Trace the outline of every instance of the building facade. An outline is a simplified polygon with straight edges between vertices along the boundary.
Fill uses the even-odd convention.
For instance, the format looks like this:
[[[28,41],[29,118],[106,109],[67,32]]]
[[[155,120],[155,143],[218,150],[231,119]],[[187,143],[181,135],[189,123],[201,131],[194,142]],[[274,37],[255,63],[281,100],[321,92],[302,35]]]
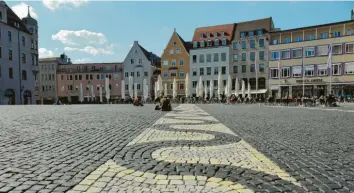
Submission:
[[[36,81],[38,74],[38,28],[37,21],[30,16],[29,11],[27,16],[21,20],[4,1],[0,1],[0,32],[1,36],[0,41],[0,104],[35,104],[35,95],[38,88],[36,88]]]
[[[39,96],[37,100],[37,104],[52,104],[58,99],[57,90],[58,92],[57,85],[57,73],[58,65],[61,65],[70,64],[70,58],[69,58],[64,54],[63,54],[59,56],[61,57],[45,58],[39,59]]]
[[[218,74],[220,70],[224,84],[225,86],[226,84],[230,69],[230,64],[229,59],[230,51],[229,46],[231,42],[234,32],[235,24],[225,24],[227,25],[222,25],[197,28],[194,33],[192,41],[192,48],[190,51],[190,78],[192,86],[191,94],[196,97],[196,85],[198,80],[201,75],[202,77],[203,85],[210,86],[210,82],[213,82],[214,88],[214,93],[216,93],[218,82]]]
[[[109,78],[110,96],[110,101],[118,100],[121,96],[122,65],[122,63],[88,63],[86,64],[64,64],[58,65],[57,74],[57,89],[58,96],[61,101],[65,103],[69,102],[72,103],[79,103],[79,93],[80,83],[82,83],[84,100],[85,102],[89,102],[91,99],[91,93],[90,89],[91,85],[94,87],[95,102],[99,102],[100,99],[99,94],[99,88],[102,87],[104,101],[107,101],[105,93],[105,77]]]
[[[248,88],[248,83],[250,83],[251,89],[251,95],[263,95],[267,92],[268,84],[268,58],[269,33],[274,27],[271,17],[263,19],[256,20],[238,23],[236,25],[232,42],[230,48],[230,73],[232,77],[232,90],[235,90],[235,84],[236,78],[239,79],[239,89],[241,89],[241,80],[245,81],[246,91]]]
[[[294,29],[271,32],[271,45],[269,46],[270,54],[270,77],[269,81],[271,94],[276,97],[301,97],[305,88],[305,96],[309,97],[316,96],[327,95],[331,92],[336,95],[348,95],[353,96],[354,92],[354,28],[353,11],[352,14],[352,20]],[[332,70],[327,66],[329,49],[329,45],[332,45]],[[278,61],[279,57],[280,68],[278,70]],[[280,92],[277,91],[280,86]]]
[[[143,48],[138,42],[139,41],[134,41],[134,43],[123,63],[123,71],[125,86],[125,96],[129,95],[128,89],[129,87],[128,82],[129,84],[129,76],[133,76],[134,84],[137,84],[137,92],[138,96],[143,96],[143,80],[146,79],[148,87],[148,95],[153,98],[154,92],[153,88],[154,80],[154,72],[159,69],[160,69],[161,65],[161,58]]]
[[[190,59],[189,50],[191,46],[191,42],[185,42],[181,36],[176,32],[175,28],[174,31],[161,57],[162,64],[161,67],[161,75],[163,82],[163,84],[167,83],[167,94],[172,97],[173,91],[173,80],[176,79],[177,85],[177,95],[185,95],[185,78],[187,74],[189,74],[190,67],[189,62]]]

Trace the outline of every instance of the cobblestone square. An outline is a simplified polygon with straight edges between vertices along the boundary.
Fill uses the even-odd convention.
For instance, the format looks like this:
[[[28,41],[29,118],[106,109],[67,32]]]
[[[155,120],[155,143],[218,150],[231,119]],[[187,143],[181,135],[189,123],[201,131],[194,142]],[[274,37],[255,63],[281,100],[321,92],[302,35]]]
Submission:
[[[173,111],[167,113],[154,110],[154,106],[134,107],[130,105],[81,105],[59,106],[23,106],[1,107],[0,138],[0,192],[138,192],[354,192],[354,156],[353,112],[343,111],[310,110],[303,108],[276,108],[253,105],[222,105],[218,104],[204,105],[183,104],[175,107]]]

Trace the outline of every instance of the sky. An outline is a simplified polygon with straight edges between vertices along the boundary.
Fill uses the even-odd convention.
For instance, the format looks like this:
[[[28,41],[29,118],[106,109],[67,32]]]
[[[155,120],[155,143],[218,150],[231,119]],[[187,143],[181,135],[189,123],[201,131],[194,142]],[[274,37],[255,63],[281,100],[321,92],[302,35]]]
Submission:
[[[31,16],[37,19],[39,27],[39,52],[40,58],[49,57],[56,57],[65,52],[71,59],[73,63],[100,62],[123,62],[134,41],[138,41],[144,48],[160,56],[169,40],[175,27],[181,37],[186,41],[190,41],[197,27],[234,23],[263,18],[272,17],[276,28],[287,29],[348,20],[351,18],[350,12],[354,7],[354,2],[308,2],[298,1],[276,2],[258,2],[254,1],[244,2],[225,2],[215,1],[203,2],[199,1],[191,2],[186,1],[174,2],[134,2],[74,0],[44,0],[40,1],[5,1],[21,18],[27,15],[27,4],[31,7]]]

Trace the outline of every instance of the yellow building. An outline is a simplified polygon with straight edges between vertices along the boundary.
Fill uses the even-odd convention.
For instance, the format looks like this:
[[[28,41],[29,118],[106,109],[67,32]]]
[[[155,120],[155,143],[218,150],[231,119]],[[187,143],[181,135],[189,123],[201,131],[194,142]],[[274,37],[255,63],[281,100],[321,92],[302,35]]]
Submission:
[[[270,91],[274,97],[297,97],[302,96],[303,90],[303,84],[305,89],[305,96],[314,96],[329,95],[331,86],[333,95],[354,95],[354,20],[349,20],[340,22],[280,31],[275,31],[270,33],[270,42],[269,51],[270,55],[269,68],[269,87]],[[332,45],[332,77],[330,71],[327,65],[329,45]],[[280,70],[278,67],[278,60],[280,65]],[[280,85],[280,93],[277,91]],[[302,69],[302,61],[304,66]],[[304,72],[304,78],[302,75]]]
[[[177,84],[177,95],[181,96],[185,95],[185,78],[188,72],[189,75],[189,50],[191,43],[189,42],[185,42],[179,35],[176,31],[175,29],[161,57],[162,64],[161,67],[161,76],[163,81],[163,85],[167,82],[167,91],[168,95],[172,96],[173,90],[173,79],[176,78]]]

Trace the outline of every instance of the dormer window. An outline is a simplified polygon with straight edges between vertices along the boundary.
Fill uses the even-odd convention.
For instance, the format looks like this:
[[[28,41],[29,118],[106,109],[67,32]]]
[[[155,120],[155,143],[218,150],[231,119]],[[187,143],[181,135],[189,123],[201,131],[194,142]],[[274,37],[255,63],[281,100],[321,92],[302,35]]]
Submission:
[[[221,35],[224,37],[226,33],[225,32],[221,32]]]
[[[200,35],[201,40],[203,37],[204,39],[204,34],[202,32]]]
[[[226,38],[223,38],[222,41],[222,45],[225,46],[226,46],[227,42]]]
[[[219,46],[219,39],[215,39],[215,46]]]
[[[240,38],[245,38],[246,37],[246,33],[245,32],[241,32],[240,34]]]
[[[253,37],[254,35],[254,31],[249,31],[248,34],[249,37]]]
[[[207,33],[207,38],[210,38],[210,33]]]
[[[193,43],[193,48],[197,48],[198,47],[198,43],[199,42],[195,41]]]
[[[218,32],[215,32],[214,35],[214,37],[218,37]]]
[[[263,34],[263,29],[259,29],[258,28],[257,33],[258,36],[262,36]]]
[[[204,47],[205,45],[204,41],[201,41],[200,43],[200,47]]]
[[[210,47],[212,46],[212,41],[210,40],[209,39],[207,44],[209,48]]]

